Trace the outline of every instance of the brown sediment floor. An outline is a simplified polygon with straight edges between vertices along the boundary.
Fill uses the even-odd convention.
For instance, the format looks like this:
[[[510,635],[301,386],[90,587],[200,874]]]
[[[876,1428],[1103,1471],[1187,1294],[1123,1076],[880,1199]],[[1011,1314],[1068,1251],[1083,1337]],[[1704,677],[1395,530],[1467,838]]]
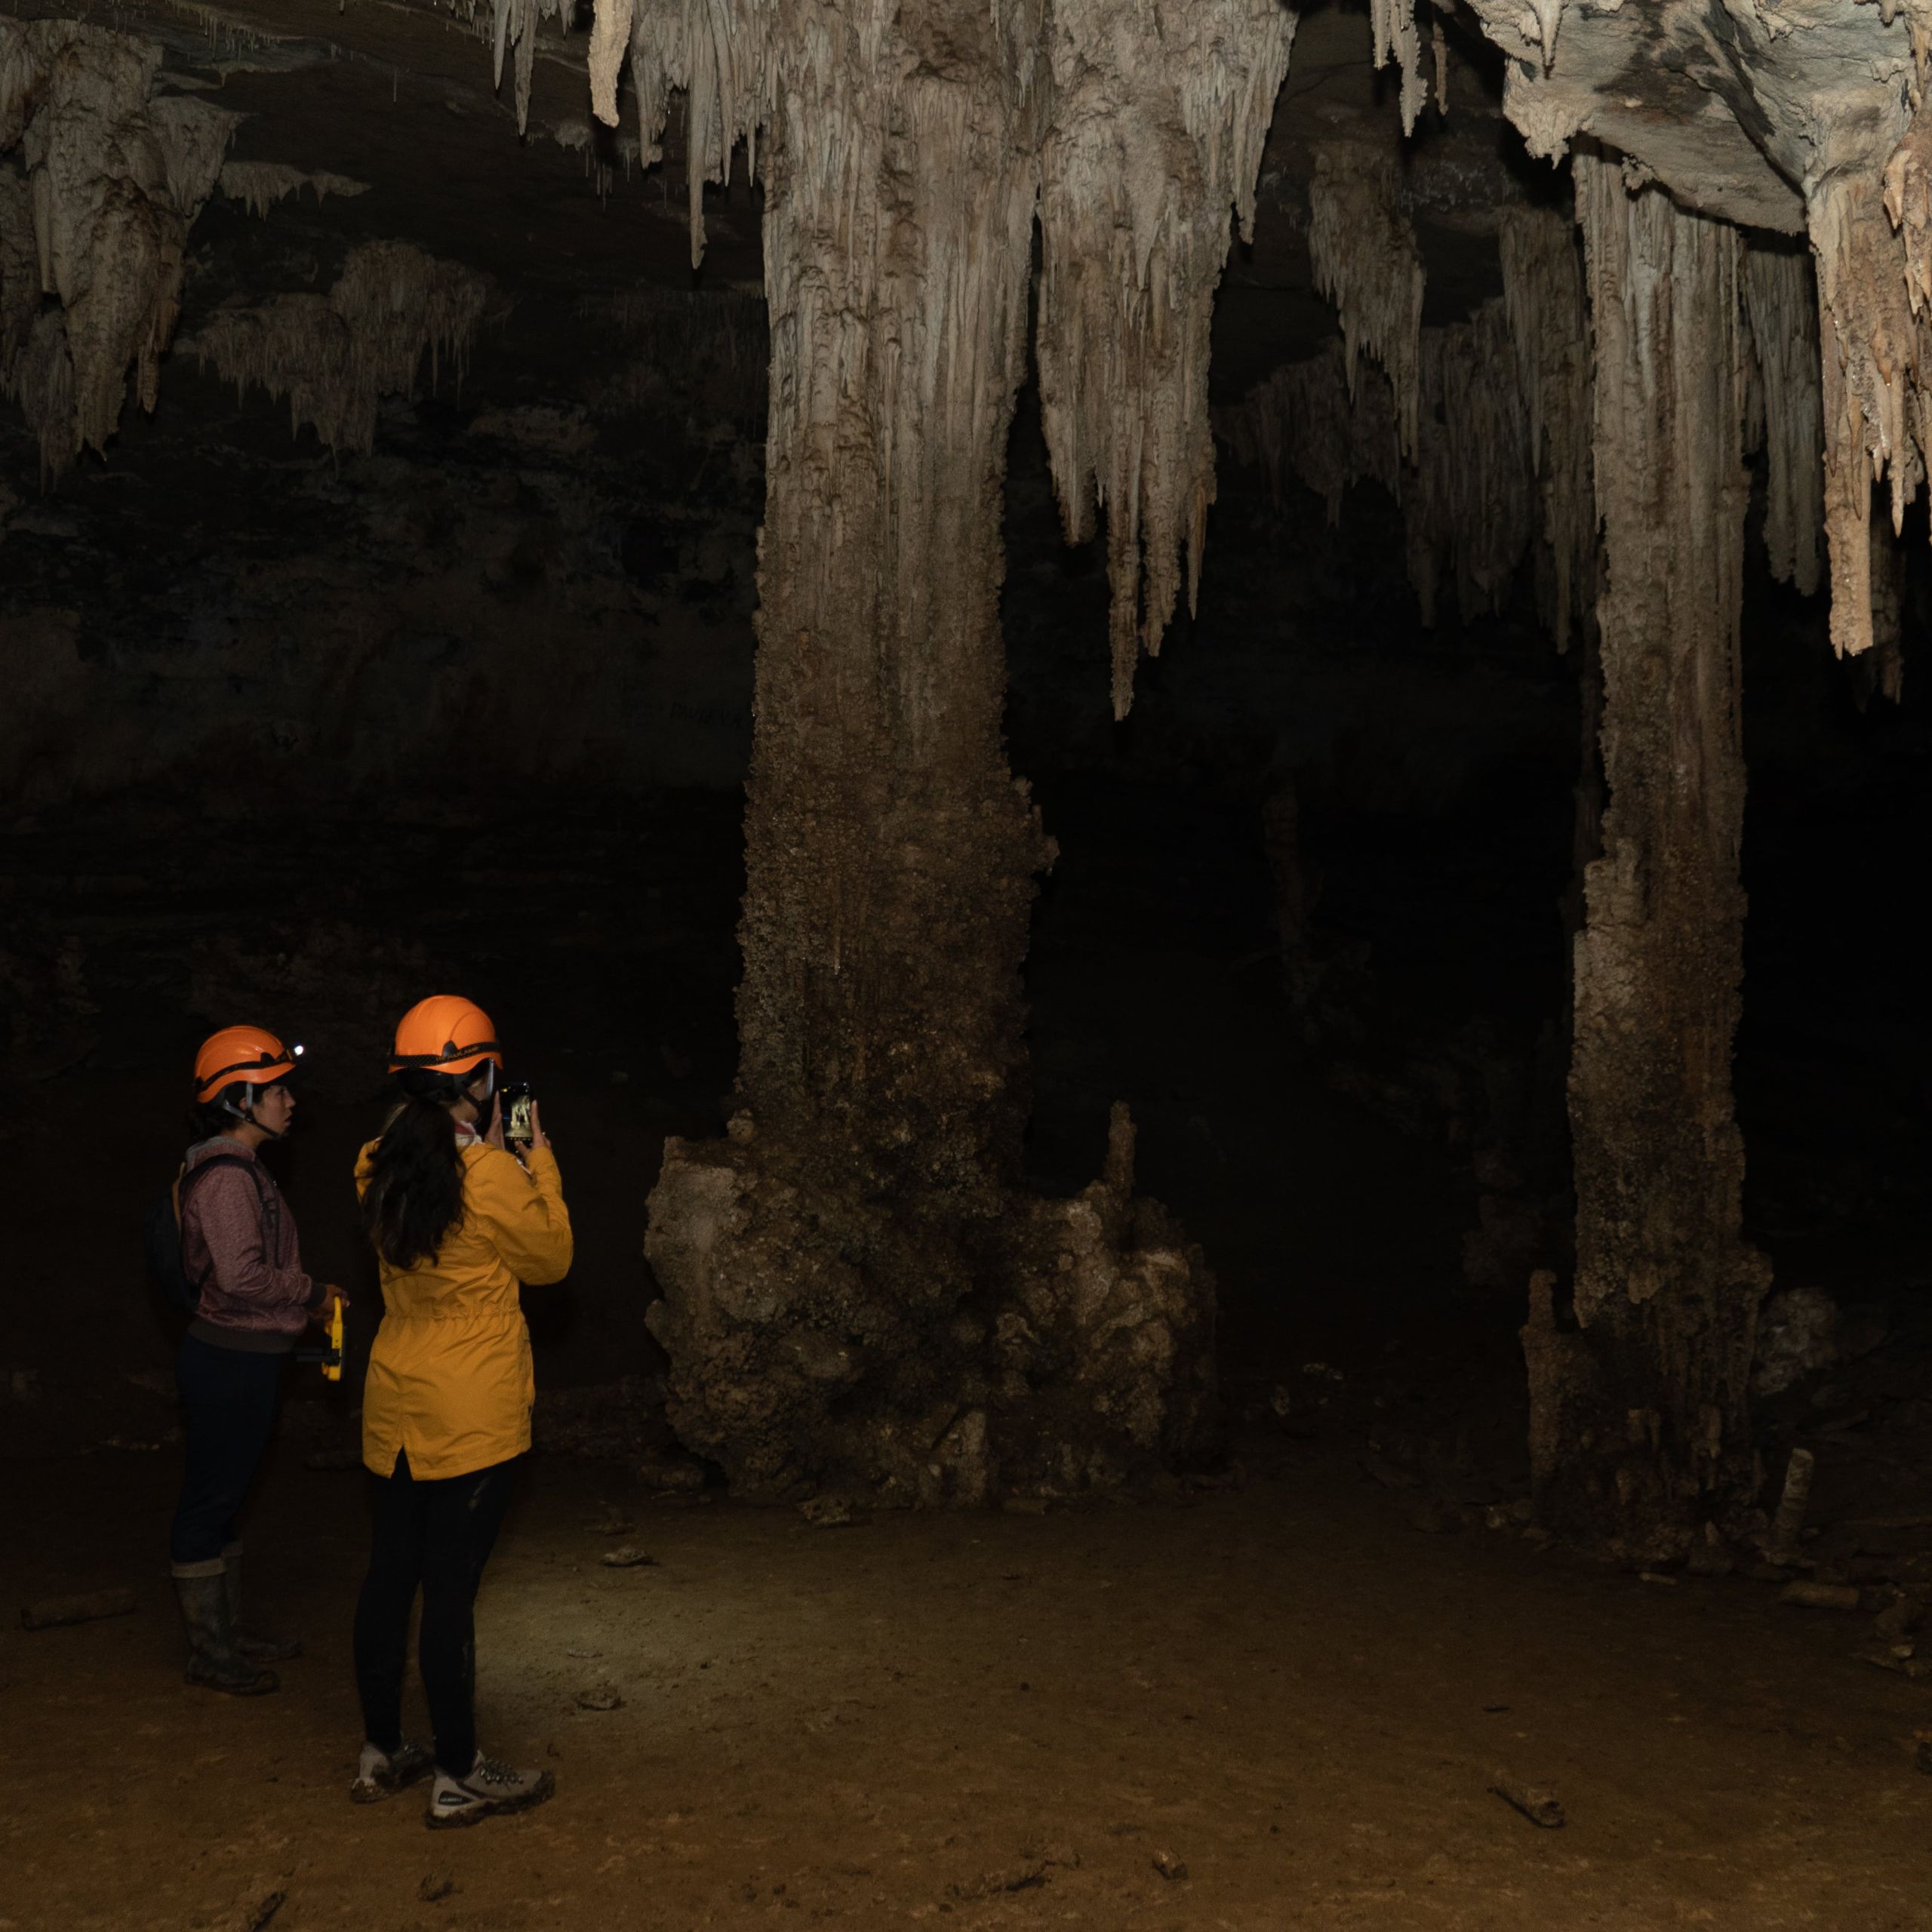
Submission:
[[[360,1478],[281,1459],[250,1527],[251,1577],[265,1617],[308,1638],[276,1697],[240,1703],[183,1684],[160,1549],[178,1451],[97,1454],[11,1466],[4,1567],[11,1599],[134,1580],[138,1614],[74,1629],[0,1632],[8,1801],[0,1809],[0,1924],[7,1929],[242,1927],[279,1890],[275,1929],[734,1926],[813,1921],[1117,1928],[1493,1928],[1827,1927],[1844,1932],[1932,1926],[1932,1780],[1915,1770],[1912,1734],[1932,1724],[1932,1690],[1860,1662],[1869,1620],[1780,1607],[1761,1586],[1689,1578],[1663,1588],[1540,1555],[1504,1533],[1419,1534],[1405,1503],[1331,1447],[1269,1445],[1243,1491],[1057,1515],[897,1515],[820,1531],[789,1511],[654,1505],[615,1472],[550,1458],[534,1464],[485,1584],[479,1620],[480,1707],[486,1749],[555,1770],[558,1795],[540,1811],[454,1834],[425,1831],[420,1790],[368,1809],[346,1801],[358,1732],[348,1644],[364,1534]],[[1569,1823],[1538,1830],[1490,1792],[1502,1769],[1556,1791]],[[647,1549],[652,1566],[613,1571],[598,1558],[619,1542]],[[578,1693],[606,1686],[622,1705],[583,1711]]]

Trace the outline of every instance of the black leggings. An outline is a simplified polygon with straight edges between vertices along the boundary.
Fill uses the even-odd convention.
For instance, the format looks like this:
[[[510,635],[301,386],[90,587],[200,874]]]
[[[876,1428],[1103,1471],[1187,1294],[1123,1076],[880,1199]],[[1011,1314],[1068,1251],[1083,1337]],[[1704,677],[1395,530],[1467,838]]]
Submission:
[[[420,1584],[423,1600],[418,1655],[434,1734],[437,1767],[454,1777],[467,1775],[476,1757],[474,1704],[474,1605],[483,1571],[500,1527],[511,1492],[516,1460],[445,1480],[417,1480],[411,1475],[406,1451],[399,1453],[392,1476],[372,1478],[374,1497],[371,1563],[358,1604],[354,1629],[355,1663],[368,1741],[391,1752],[401,1743],[401,1698],[410,1613]]]
[[[177,1574],[203,1574],[220,1567],[224,1549],[237,1540],[238,1514],[272,1438],[287,1352],[264,1353],[215,1346],[189,1333],[182,1338],[177,1357],[177,1383],[186,1418],[186,1449],[182,1488],[171,1534],[171,1556]]]

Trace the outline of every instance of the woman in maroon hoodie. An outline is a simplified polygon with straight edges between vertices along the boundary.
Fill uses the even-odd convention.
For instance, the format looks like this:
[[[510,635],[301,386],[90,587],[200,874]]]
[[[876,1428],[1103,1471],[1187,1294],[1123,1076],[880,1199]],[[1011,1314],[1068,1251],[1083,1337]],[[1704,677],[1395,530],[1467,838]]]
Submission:
[[[177,1358],[177,1381],[186,1417],[186,1452],[183,1486],[170,1539],[172,1571],[189,1640],[188,1680],[239,1695],[275,1690],[278,1679],[266,1663],[298,1654],[300,1646],[251,1633],[241,1624],[241,1545],[236,1518],[271,1439],[285,1363],[308,1323],[326,1320],[340,1290],[312,1280],[302,1269],[294,1220],[258,1150],[288,1132],[296,1103],[287,1084],[295,1058],[277,1037],[260,1028],[236,1026],[214,1034],[198,1053],[195,1076],[196,1141],[188,1150],[177,1189],[183,1269],[198,1299]]]

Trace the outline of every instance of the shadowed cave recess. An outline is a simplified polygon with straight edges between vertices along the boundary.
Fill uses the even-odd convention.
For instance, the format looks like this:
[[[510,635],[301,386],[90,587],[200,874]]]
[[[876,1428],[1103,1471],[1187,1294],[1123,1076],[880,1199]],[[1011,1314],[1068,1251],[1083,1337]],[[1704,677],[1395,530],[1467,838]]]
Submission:
[[[579,1241],[566,1283],[529,1292],[540,1455],[583,1458],[648,1496],[814,1507],[1063,1512],[1371,1476],[1414,1521],[1629,1571],[1819,1586],[1906,1631],[1932,1592],[1932,1049],[1919,932],[1927,844],[1924,306],[1932,288],[1925,7],[1334,4],[623,0],[234,0],[97,8],[23,0],[0,20],[0,1147],[33,1209],[11,1238],[0,1429],[23,1466],[171,1444],[169,1322],[143,1275],[140,1216],[176,1156],[195,1043],[238,1018],[304,1041],[301,1126],[278,1159],[311,1267],[357,1297],[343,1383],[293,1392],[282,1457],[343,1459],[380,1297],[346,1191],[355,1148],[381,1122],[389,1029],[426,992],[460,989],[487,1008],[558,1139]],[[1817,1475],[1804,1522],[1778,1513],[1795,1449]]]

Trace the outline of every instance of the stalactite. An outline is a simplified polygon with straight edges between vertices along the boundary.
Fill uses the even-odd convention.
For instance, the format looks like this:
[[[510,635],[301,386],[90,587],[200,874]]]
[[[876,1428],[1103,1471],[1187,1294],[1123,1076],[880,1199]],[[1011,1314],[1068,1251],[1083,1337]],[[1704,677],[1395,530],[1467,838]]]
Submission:
[[[1825,519],[1831,568],[1832,641],[1841,656],[1863,652],[1872,642],[1868,517],[1871,484],[1889,475],[1894,528],[1902,525],[1904,506],[1916,493],[1925,475],[1916,419],[1918,331],[1897,239],[1884,208],[1882,181],[1875,174],[1850,168],[1826,177],[1807,199],[1807,215],[1817,268],[1823,383]]]
[[[1506,312],[1526,414],[1529,449],[1541,489],[1543,553],[1549,565],[1541,613],[1561,651],[1567,647],[1572,622],[1594,600],[1597,521],[1591,478],[1591,392],[1588,321],[1583,282],[1583,262],[1574,223],[1557,210],[1520,207],[1504,211],[1498,235]]]
[[[472,20],[493,46],[494,83],[500,90],[506,62],[513,60],[513,95],[519,134],[527,134],[530,101],[541,21],[558,19],[568,25],[574,0],[444,0],[451,10]],[[598,10],[599,21],[611,0],[603,0]],[[487,20],[481,10],[488,4]]]
[[[1291,469],[1324,498],[1331,524],[1338,521],[1345,492],[1358,481],[1379,484],[1401,508],[1407,561],[1425,625],[1434,626],[1441,579],[1451,578],[1463,621],[1503,608],[1515,573],[1537,533],[1536,490],[1527,413],[1503,304],[1491,301],[1466,322],[1422,331],[1418,347],[1419,444],[1413,463],[1401,457],[1392,386],[1378,369],[1361,372],[1350,395],[1341,345],[1278,371],[1222,420],[1238,459],[1266,466],[1278,498],[1284,473]]]
[[[1421,65],[1421,40],[1415,11],[1415,0],[1370,0],[1374,65],[1379,69],[1394,60],[1399,72],[1401,86],[1400,109],[1404,134],[1412,134],[1426,97]]]
[[[240,389],[256,386],[289,401],[292,432],[311,426],[326,448],[367,453],[373,448],[379,402],[384,395],[414,394],[424,355],[431,358],[432,386],[445,360],[460,374],[488,295],[488,278],[460,265],[441,261],[404,242],[374,242],[352,251],[328,295],[285,294],[258,307],[217,310],[183,347]]]
[[[1358,481],[1374,481],[1398,503],[1401,495],[1401,460],[1392,385],[1377,372],[1350,388],[1343,346],[1336,340],[1314,357],[1280,368],[1222,419],[1222,429],[1239,460],[1265,468],[1278,503],[1283,499],[1284,479],[1291,471],[1323,499],[1329,526],[1338,526],[1346,492]]]
[[[1363,351],[1382,364],[1394,386],[1402,455],[1413,461],[1417,448],[1420,401],[1420,339],[1426,274],[1414,230],[1402,208],[1398,159],[1393,155],[1352,143],[1318,149],[1310,189],[1309,254],[1316,288],[1334,302],[1342,324],[1350,391],[1355,388]]]
[[[1455,584],[1459,615],[1463,622],[1503,609],[1516,571],[1535,537],[1537,500],[1527,423],[1503,304],[1495,300],[1481,306],[1467,321],[1422,332],[1422,388],[1426,416],[1414,470],[1404,489],[1404,529],[1411,579],[1418,589],[1425,625],[1435,623],[1437,580],[1446,573]]]
[[[1156,652],[1185,580],[1192,607],[1214,482],[1206,387],[1209,322],[1228,243],[1228,211],[1251,237],[1260,153],[1291,51],[1296,17],[1278,0],[1215,0],[1125,11],[1100,0],[1075,0],[1045,14],[1031,37],[1012,40],[1017,72],[1040,91],[1038,212],[1042,254],[1038,340],[1044,428],[1063,521],[1071,542],[1091,536],[1097,507],[1107,511],[1114,710],[1124,716],[1139,651]],[[623,2],[599,11],[589,52],[593,106],[612,125],[626,58],[637,98],[641,158],[658,161],[672,90],[686,91],[688,178],[694,266],[703,253],[703,185],[727,180],[740,142],[752,149],[785,85],[764,52],[769,35],[826,31],[777,0],[718,0],[705,8]]]
[[[1864,681],[1860,687],[1860,705],[1873,693],[1896,703],[1902,700],[1903,667],[1903,623],[1906,590],[1906,559],[1903,549],[1884,515],[1875,514],[1870,521],[1870,580],[1872,588],[1872,647],[1855,668]]]
[[[1048,49],[1053,111],[1042,152],[1038,346],[1043,424],[1063,521],[1071,542],[1091,536],[1096,506],[1106,510],[1112,612],[1112,699],[1116,719],[1128,713],[1139,649],[1157,652],[1185,577],[1192,611],[1215,481],[1206,383],[1213,303],[1228,248],[1229,209],[1251,241],[1260,152],[1289,58],[1296,18],[1275,0],[1196,0],[1153,8],[1155,22],[1110,0],[1063,0],[1053,11]]]
[[[1818,590],[1820,580],[1820,538],[1823,527],[1822,399],[1817,314],[1811,261],[1798,250],[1751,246],[1745,257],[1744,294],[1760,378],[1767,476],[1764,540],[1771,573],[1808,596]]]
[[[1571,1105],[1577,1203],[1574,1334],[1558,1328],[1541,1277],[1524,1337],[1531,1377],[1532,1464],[1539,1512],[1549,1524],[1638,1563],[1682,1553],[1708,1519],[1733,1532],[1747,1523],[1756,1493],[1748,1389],[1756,1317],[1768,1271],[1740,1235],[1743,1149],[1730,1103],[1730,1057],[1740,999],[1744,903],[1738,875],[1744,798],[1738,639],[1748,481],[1741,455],[1747,357],[1740,328],[1740,236],[1735,227],[1682,211],[1660,189],[1629,194],[1616,158],[1585,153],[1574,158],[1595,333],[1594,475],[1605,543],[1606,579],[1600,605],[1606,784],[1601,853],[1586,872],[1587,925],[1576,942]]]
[[[229,198],[241,202],[258,218],[265,217],[278,202],[308,187],[320,204],[332,194],[345,199],[367,193],[368,184],[327,171],[309,172],[279,162],[230,162],[222,165],[217,181],[220,193]]]
[[[178,316],[186,232],[212,191],[238,117],[197,100],[155,92],[162,50],[156,45],[65,20],[20,23],[0,18],[0,160],[17,146],[35,240],[38,293],[57,297],[60,307],[20,329],[25,296],[15,294],[25,246],[17,238],[4,244],[14,354],[0,365],[0,391],[17,398],[40,439],[44,469],[57,475],[85,447],[103,450],[118,424],[131,364],[141,406],[151,411],[158,398],[159,366]],[[0,218],[12,229],[22,217],[18,189],[0,195]]]

